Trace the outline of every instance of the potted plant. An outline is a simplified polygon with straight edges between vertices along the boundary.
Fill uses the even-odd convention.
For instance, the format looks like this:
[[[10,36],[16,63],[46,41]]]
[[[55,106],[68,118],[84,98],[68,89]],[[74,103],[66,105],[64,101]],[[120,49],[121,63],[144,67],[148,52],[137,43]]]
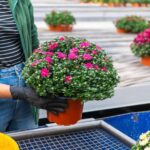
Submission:
[[[110,7],[121,6],[121,1],[119,0],[109,0],[109,3],[108,4]]]
[[[142,133],[139,138],[139,139],[136,144],[137,145],[135,145],[130,149],[133,150],[150,150],[150,131],[145,132],[147,133]]]
[[[102,48],[95,44],[89,42],[85,39],[76,38],[70,37],[61,37],[53,40],[49,42],[46,42],[39,47],[39,49],[35,50],[32,56],[27,61],[23,71],[23,76],[27,84],[31,87],[35,89],[40,96],[45,96],[51,93],[55,95],[62,95],[69,98],[69,106],[64,113],[61,113],[57,116],[48,112],[48,117],[51,122],[55,122],[58,124],[68,125],[76,123],[80,118],[81,120],[83,103],[90,100],[103,100],[112,97],[114,93],[114,89],[119,81],[119,78],[117,73],[113,66],[111,59]]]
[[[133,7],[140,7],[142,0],[131,0],[131,3]]]
[[[132,44],[131,45],[131,49],[134,54],[139,57],[141,57],[141,62],[143,65],[150,66],[150,29],[146,29],[145,31],[137,35],[134,40]]]
[[[92,1],[90,0],[81,0],[81,3],[90,3]]]
[[[148,4],[149,0],[144,0],[141,2],[141,6],[144,7],[148,7]]]
[[[52,12],[46,15],[45,20],[45,21],[48,25],[49,26],[49,30],[53,31],[62,32],[68,32],[72,31],[73,25],[75,23],[75,19],[71,14],[70,12],[66,11],[59,12],[53,11]]]
[[[124,17],[116,21],[115,26],[116,24],[117,32],[120,33],[138,33],[143,31],[150,26],[148,21],[141,17],[137,16],[126,16],[128,17]]]

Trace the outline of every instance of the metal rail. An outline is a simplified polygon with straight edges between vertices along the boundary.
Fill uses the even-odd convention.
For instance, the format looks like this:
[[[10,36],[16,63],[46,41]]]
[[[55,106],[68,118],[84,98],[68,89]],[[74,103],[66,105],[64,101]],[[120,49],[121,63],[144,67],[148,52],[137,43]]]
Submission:
[[[125,144],[129,146],[129,147],[133,146],[136,142],[132,139],[118,130],[114,128],[105,122],[106,121],[91,119],[85,119],[85,120],[78,123],[74,125],[68,126],[56,126],[56,124],[53,124],[49,125],[49,127],[35,129],[31,130],[23,131],[13,133],[9,133],[7,134],[16,140],[22,140],[30,138],[46,136],[51,135],[56,135],[69,132],[78,131],[94,128],[100,128],[105,130],[109,133],[114,136]]]

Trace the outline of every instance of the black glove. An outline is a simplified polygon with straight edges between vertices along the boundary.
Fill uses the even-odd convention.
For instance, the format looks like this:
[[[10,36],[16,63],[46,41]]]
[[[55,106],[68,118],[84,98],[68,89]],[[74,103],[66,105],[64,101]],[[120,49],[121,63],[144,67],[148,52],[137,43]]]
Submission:
[[[67,106],[68,102],[67,104],[67,99],[64,97],[58,97],[53,95],[49,95],[46,97],[42,97],[38,96],[38,95],[32,88],[26,87],[20,87],[10,86],[10,91],[13,99],[25,100],[26,101],[39,108],[44,109],[57,115],[59,112],[63,112]]]

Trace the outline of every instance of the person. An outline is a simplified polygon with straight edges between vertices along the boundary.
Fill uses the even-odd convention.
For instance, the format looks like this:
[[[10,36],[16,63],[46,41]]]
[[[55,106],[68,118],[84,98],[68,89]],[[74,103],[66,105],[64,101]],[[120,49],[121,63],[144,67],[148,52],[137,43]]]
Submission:
[[[24,130],[38,127],[38,112],[37,108],[45,109],[53,113],[57,114],[64,111],[67,106],[67,99],[58,97],[57,96],[49,95],[46,97],[42,97],[38,96],[36,92],[30,87],[26,87],[25,82],[21,77],[21,73],[24,66],[24,62],[28,59],[34,49],[38,48],[39,42],[37,33],[37,29],[34,23],[33,11],[33,7],[30,0],[0,0],[0,132],[5,132],[17,130]]]

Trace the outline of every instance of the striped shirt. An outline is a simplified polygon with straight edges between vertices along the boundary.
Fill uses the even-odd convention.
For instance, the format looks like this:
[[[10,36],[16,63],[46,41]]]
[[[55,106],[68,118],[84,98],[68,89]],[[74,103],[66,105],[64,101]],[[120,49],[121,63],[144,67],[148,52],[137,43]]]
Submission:
[[[24,56],[23,51],[21,47],[21,43],[18,29],[17,28],[17,27],[8,3],[8,0],[0,0],[0,68],[10,67],[20,63],[24,61]]]

